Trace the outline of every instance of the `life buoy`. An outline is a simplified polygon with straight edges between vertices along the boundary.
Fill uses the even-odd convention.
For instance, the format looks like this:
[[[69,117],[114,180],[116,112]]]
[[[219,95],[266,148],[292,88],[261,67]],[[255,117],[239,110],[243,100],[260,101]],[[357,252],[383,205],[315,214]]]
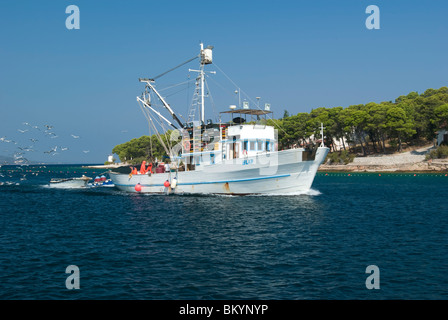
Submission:
[[[190,150],[191,146],[190,142],[187,140],[185,140],[184,143],[184,149],[188,151]]]

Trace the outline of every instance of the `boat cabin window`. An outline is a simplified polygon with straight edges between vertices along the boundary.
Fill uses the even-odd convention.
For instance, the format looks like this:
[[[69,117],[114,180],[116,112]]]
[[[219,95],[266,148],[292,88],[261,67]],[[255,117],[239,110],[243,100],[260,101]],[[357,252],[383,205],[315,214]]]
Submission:
[[[259,140],[257,142],[257,150],[259,151],[263,151],[263,142]]]
[[[255,141],[250,141],[250,149],[248,150],[252,151],[255,151]]]

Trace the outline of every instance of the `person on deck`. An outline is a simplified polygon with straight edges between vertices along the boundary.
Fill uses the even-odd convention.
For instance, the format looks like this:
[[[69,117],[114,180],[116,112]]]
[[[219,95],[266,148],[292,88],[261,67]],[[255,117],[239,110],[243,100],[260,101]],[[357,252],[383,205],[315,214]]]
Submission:
[[[145,174],[146,172],[146,161],[143,161],[140,168],[140,174]]]

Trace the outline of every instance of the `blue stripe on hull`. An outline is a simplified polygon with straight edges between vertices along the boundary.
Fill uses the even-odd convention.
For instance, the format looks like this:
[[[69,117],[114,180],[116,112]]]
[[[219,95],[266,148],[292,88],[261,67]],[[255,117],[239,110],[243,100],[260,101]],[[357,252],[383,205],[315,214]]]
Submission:
[[[176,184],[179,186],[184,185],[192,185],[209,184],[230,183],[240,182],[251,181],[259,180],[272,179],[279,178],[288,177],[291,175],[289,174],[283,174],[285,175],[280,175],[264,177],[251,178],[243,179],[225,180],[217,181],[191,182],[193,183],[180,183]],[[165,185],[161,184],[153,184],[149,185],[145,184],[140,184],[144,187],[162,187]],[[114,183],[116,184],[114,185],[127,187],[134,186],[133,184],[120,184]]]

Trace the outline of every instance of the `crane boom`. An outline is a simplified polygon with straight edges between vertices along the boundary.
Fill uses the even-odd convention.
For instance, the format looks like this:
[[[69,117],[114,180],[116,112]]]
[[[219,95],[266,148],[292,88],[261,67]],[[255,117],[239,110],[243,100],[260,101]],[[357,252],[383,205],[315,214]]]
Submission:
[[[154,87],[151,83],[151,79],[139,78],[140,83],[141,82],[145,82],[148,86],[149,88],[153,90],[160,100],[165,108],[169,111],[175,121],[179,124],[181,128],[184,128],[184,125],[179,119],[171,108],[166,102],[164,99]]]

